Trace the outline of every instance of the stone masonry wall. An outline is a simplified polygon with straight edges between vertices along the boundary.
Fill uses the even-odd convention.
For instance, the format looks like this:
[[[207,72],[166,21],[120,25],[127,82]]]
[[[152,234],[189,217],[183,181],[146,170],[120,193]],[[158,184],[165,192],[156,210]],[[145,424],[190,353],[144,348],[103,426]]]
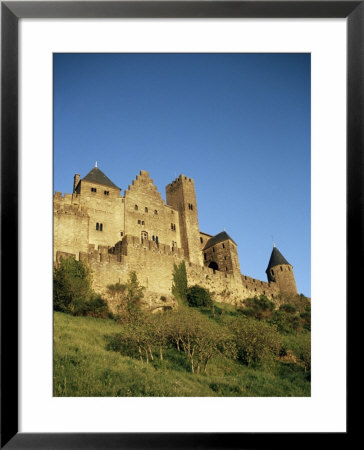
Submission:
[[[194,180],[181,174],[176,180],[166,186],[166,190],[167,204],[171,206],[179,212],[180,224],[181,245],[184,250],[187,259],[193,263],[203,265],[202,255],[200,249],[200,235],[198,217],[197,203],[194,184]]]
[[[153,241],[143,241],[134,236],[125,236],[120,244],[116,246],[115,252],[110,254],[105,246],[80,255],[80,260],[87,260],[93,273],[93,288],[102,295],[106,294],[108,285],[118,283],[125,283],[128,279],[130,271],[135,271],[141,284],[146,288],[146,292],[156,294],[155,298],[163,296],[170,297],[173,279],[173,268],[174,264],[178,265],[184,258],[182,250],[172,251],[171,247],[161,244],[157,246]],[[263,294],[272,299],[272,294],[277,292],[274,283],[269,284],[249,278],[244,282],[231,275],[187,262],[186,267],[189,286],[197,284],[209,290],[216,302],[224,302],[239,305],[243,299]]]
[[[71,196],[63,197],[57,192],[54,203],[54,220],[53,224],[54,230],[54,261],[56,261],[56,251],[61,249],[64,252],[76,255],[81,251],[88,252],[89,238],[88,234],[89,226],[89,217],[86,210],[85,210],[79,205],[71,205]]]
[[[151,240],[158,238],[158,242],[171,246],[174,242],[174,246],[180,248],[181,246],[178,211],[166,205],[149,175],[147,171],[141,171],[125,193],[125,234],[141,237],[142,232],[149,234],[147,239]]]

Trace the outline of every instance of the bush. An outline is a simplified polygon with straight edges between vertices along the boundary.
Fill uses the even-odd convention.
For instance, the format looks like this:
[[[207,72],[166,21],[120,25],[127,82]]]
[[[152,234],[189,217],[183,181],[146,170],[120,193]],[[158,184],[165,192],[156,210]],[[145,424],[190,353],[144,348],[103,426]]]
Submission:
[[[282,304],[279,309],[281,311],[283,311],[287,313],[296,313],[297,310],[293,305],[289,304]]]
[[[62,258],[58,266],[54,269],[53,286],[53,291],[54,311],[71,312],[80,308],[82,309],[81,304],[89,299],[91,292],[91,276],[89,267],[81,261],[77,261],[71,257],[66,259]]]
[[[53,293],[54,299],[54,310],[71,314],[75,316],[87,316],[105,318],[111,316],[106,302],[100,296],[94,293],[91,288],[91,275],[89,267],[81,261],[77,261],[71,257],[67,259],[61,259],[59,266],[54,269],[54,276],[53,283],[54,289]]]
[[[265,361],[269,359],[273,356],[277,356],[282,348],[279,335],[276,328],[266,323],[257,321],[253,319],[241,318],[232,323],[231,328],[235,338],[235,343],[237,350],[238,357],[241,361],[249,366],[254,362],[261,361]]]
[[[197,285],[188,288],[187,291],[187,301],[190,307],[205,307],[210,308],[213,306],[213,302],[211,298],[211,296],[208,290]]]
[[[274,303],[269,300],[266,296],[262,295],[259,297],[249,298],[244,301],[244,307],[239,311],[248,317],[254,317],[259,320],[261,320],[271,316],[273,311],[275,307]]]

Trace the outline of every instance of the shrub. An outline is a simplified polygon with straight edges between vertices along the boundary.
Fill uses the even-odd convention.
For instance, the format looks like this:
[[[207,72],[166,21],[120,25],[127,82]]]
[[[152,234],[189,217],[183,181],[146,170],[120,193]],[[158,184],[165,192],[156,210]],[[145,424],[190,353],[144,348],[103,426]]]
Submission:
[[[282,304],[279,309],[281,311],[283,311],[287,313],[292,313],[292,314],[296,312],[298,310],[291,304]]]
[[[275,307],[274,303],[269,300],[266,296],[262,295],[259,297],[249,298],[244,301],[244,307],[239,311],[248,317],[254,317],[259,320],[261,320],[271,316],[273,311]]]
[[[66,259],[62,258],[58,266],[54,269],[53,286],[53,294],[54,310],[64,312],[71,312],[75,310],[82,309],[82,303],[87,301],[91,294],[91,276],[89,267],[81,261],[77,261],[71,257]]]
[[[243,362],[249,366],[254,362],[260,361],[264,361],[279,354],[281,347],[280,338],[276,328],[266,323],[257,321],[253,319],[241,318],[232,323],[231,328],[234,335],[238,358]]]
[[[187,299],[189,306],[194,307],[205,307],[210,308],[214,305],[212,301],[211,296],[208,290],[200,286],[196,285],[193,286],[188,288],[187,291]]]
[[[81,261],[77,261],[73,258],[67,259],[61,259],[59,266],[54,269],[54,277],[53,281],[54,289],[54,310],[71,314],[75,316],[88,316],[105,318],[111,316],[106,302],[100,296],[94,293],[91,288],[91,273],[89,267]]]

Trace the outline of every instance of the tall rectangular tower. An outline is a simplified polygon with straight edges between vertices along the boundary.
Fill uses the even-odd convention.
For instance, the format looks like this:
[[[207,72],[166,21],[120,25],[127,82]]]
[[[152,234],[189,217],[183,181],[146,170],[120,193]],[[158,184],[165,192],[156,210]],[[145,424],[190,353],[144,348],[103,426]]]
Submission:
[[[194,180],[181,174],[176,180],[166,186],[166,192],[167,204],[178,210],[179,214],[180,226],[181,244],[186,256],[190,262],[203,266],[202,254],[200,248],[200,236],[198,218],[197,204],[194,184]]]

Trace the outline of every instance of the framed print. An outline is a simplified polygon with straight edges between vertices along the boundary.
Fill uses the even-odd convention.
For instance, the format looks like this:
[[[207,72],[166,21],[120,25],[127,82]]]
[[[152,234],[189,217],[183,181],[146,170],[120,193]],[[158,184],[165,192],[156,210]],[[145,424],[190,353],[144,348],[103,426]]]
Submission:
[[[243,2],[173,2],[23,2],[2,2],[2,111],[1,264],[2,446],[9,448],[79,448],[210,447],[225,448],[261,446],[264,439],[281,439],[284,432],[287,444],[301,433],[304,441],[312,433],[335,433],[339,439],[347,439],[346,344],[346,304],[356,294],[362,266],[363,29],[364,9],[362,2]],[[239,231],[255,207],[265,234],[274,234],[266,280],[252,275],[239,247],[241,270],[237,250]],[[244,322],[244,330],[280,330],[286,344],[264,344],[264,365],[278,375],[273,384],[271,373],[260,371],[263,355],[250,358],[238,325]],[[306,280],[312,279],[312,391],[311,386],[311,353],[292,349],[310,329],[311,292],[300,272],[301,260],[292,262],[279,243],[291,240],[292,253],[303,256],[307,248]],[[91,268],[92,284],[77,285],[80,293],[67,297],[58,288],[75,268]],[[173,332],[197,322],[202,330],[193,349]],[[93,350],[92,362],[81,358],[84,342],[104,342],[101,354]],[[188,309],[187,317],[166,324],[175,307]],[[210,335],[217,352],[206,357],[201,349]],[[228,235],[233,209],[241,216],[234,235]],[[140,172],[128,188],[127,169]],[[287,227],[276,235],[276,213]],[[333,377],[329,369],[331,359],[340,355]],[[167,365],[181,366],[169,381]],[[142,303],[157,314],[143,315],[138,307]],[[50,299],[54,267],[54,319]],[[166,185],[167,200],[160,199],[160,183]],[[121,357],[126,371],[116,374]],[[288,301],[289,295],[299,296],[300,304]],[[100,320],[109,321],[100,329],[92,328]],[[283,386],[273,386],[284,371]],[[207,187],[193,191],[200,179]],[[71,192],[62,180],[72,178]],[[299,233],[301,225],[306,230],[307,242]],[[220,357],[230,359],[223,371]],[[245,368],[254,360],[258,371]],[[260,189],[267,203],[258,203]],[[312,271],[309,264],[312,229]],[[76,334],[80,329],[86,338],[81,342]],[[144,382],[138,384],[138,373],[143,373]],[[261,250],[251,238],[256,255]],[[255,149],[239,153],[243,146]],[[284,139],[275,139],[282,129]]]

